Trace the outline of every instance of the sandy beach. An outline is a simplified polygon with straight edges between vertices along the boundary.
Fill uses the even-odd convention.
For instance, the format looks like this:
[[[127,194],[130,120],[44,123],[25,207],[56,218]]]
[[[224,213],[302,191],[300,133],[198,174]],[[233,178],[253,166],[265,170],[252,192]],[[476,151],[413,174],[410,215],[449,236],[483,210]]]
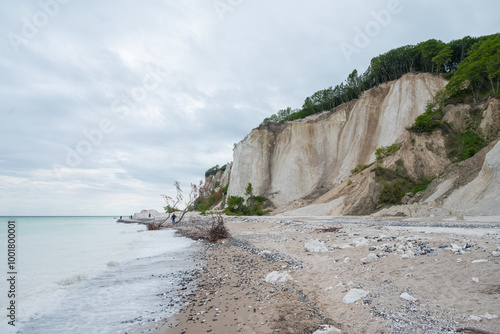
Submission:
[[[395,218],[380,222],[367,217],[275,217],[224,217],[233,238],[213,243],[207,243],[207,251],[202,255],[205,265],[199,273],[197,289],[183,299],[186,304],[180,313],[171,319],[160,321],[157,326],[143,332],[172,333],[442,333],[452,333],[474,329],[500,333],[500,224],[498,218],[467,218],[463,221],[430,219],[426,221],[404,221]]]

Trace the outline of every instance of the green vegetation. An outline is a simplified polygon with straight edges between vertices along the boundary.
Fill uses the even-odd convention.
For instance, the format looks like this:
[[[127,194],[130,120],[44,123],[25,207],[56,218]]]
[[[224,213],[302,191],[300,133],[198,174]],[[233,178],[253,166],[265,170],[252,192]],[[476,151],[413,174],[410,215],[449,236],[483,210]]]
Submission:
[[[355,168],[351,170],[351,175],[356,174],[360,172],[369,167],[369,165],[359,164],[355,167]]]
[[[479,134],[472,130],[468,130],[462,133],[450,133],[447,137],[446,143],[449,150],[449,157],[456,162],[462,161],[467,159],[475,155],[481,149],[486,146],[486,142]]]
[[[434,109],[436,104],[428,103],[425,113],[421,115],[416,118],[414,123],[409,130],[418,133],[432,133],[436,128],[440,127],[442,123],[443,113],[443,107],[438,107],[440,108]]]
[[[386,147],[383,146],[376,149],[375,152],[376,159],[379,161],[383,159],[384,157],[389,156],[393,154],[401,148],[402,144],[398,144],[396,143]]]
[[[381,193],[379,199],[379,205],[388,204],[401,204],[401,199],[408,193],[414,195],[419,192],[425,190],[432,181],[428,179],[424,178],[416,181],[411,179],[404,168],[402,162],[396,162],[396,169],[391,169],[378,166],[373,170],[375,173],[377,182],[382,185]]]
[[[214,186],[212,187],[206,184],[202,187],[200,187],[199,195],[194,202],[192,210],[200,211],[202,214],[206,214],[209,209],[216,205],[220,203],[227,194],[228,184],[224,187],[220,187],[220,182],[215,182]]]
[[[433,102],[428,104],[427,108],[425,113],[416,118],[415,122],[410,129],[415,132],[421,133],[425,132],[430,133],[437,128],[443,128],[442,120],[444,107],[449,104],[464,102],[470,102],[475,103],[488,97],[498,95],[500,86],[500,33],[476,39],[473,44],[471,40],[466,40],[467,43],[463,45],[463,50],[467,50],[462,61],[453,66],[446,76],[450,81],[442,91],[438,92]],[[463,141],[477,142],[471,146],[478,146],[478,138],[472,139],[473,134],[469,133],[460,135],[466,137]],[[470,152],[474,152],[473,148]]]
[[[204,214],[212,207],[217,204],[222,200],[223,196],[222,189],[216,190],[218,191],[212,190],[209,194],[204,196],[200,195],[195,201],[193,205],[193,210],[199,211],[203,214]]]
[[[398,79],[407,73],[427,72],[444,75],[450,82],[447,86],[448,98],[466,97],[472,93],[475,101],[484,91],[499,95],[500,84],[500,33],[476,38],[468,36],[446,43],[439,40],[433,39],[414,45],[403,46],[373,58],[367,70],[360,75],[355,69],[348,76],[344,82],[338,85],[321,90],[306,98],[301,108],[293,109],[288,107],[265,119],[261,124],[276,123],[298,119],[326,110],[330,110],[343,103],[351,101],[359,97],[361,93],[379,84]],[[423,123],[428,123],[430,119],[422,119]]]
[[[246,201],[243,197],[237,196],[231,196],[227,199],[225,213],[229,215],[263,215],[267,213],[261,209],[263,205],[267,200],[267,197],[253,195],[253,188],[251,182],[247,186],[245,193]]]
[[[220,165],[216,165],[209,169],[205,172],[205,178],[210,177],[208,176],[214,175],[220,170],[224,172],[226,169],[227,164],[221,167],[218,166]]]

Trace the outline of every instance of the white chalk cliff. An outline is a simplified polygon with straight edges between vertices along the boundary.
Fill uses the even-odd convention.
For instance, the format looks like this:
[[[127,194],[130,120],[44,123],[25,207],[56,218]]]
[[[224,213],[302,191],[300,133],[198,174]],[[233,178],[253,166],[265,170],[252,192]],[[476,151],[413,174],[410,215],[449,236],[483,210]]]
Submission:
[[[373,213],[381,189],[376,190],[374,174],[369,172],[373,165],[362,174],[352,175],[351,170],[359,164],[367,165],[374,162],[376,148],[397,143],[404,144],[397,154],[383,162],[385,167],[393,166],[397,159],[402,159],[406,169],[411,176],[423,176],[434,177],[442,173],[451,163],[445,153],[443,137],[436,134],[420,136],[406,130],[414,121],[416,117],[425,112],[426,104],[448,83],[442,77],[426,73],[418,74],[407,74],[398,80],[380,85],[363,93],[358,99],[339,106],[332,110],[310,116],[304,119],[278,124],[270,124],[253,129],[234,149],[232,166],[224,174],[229,176],[228,195],[243,196],[248,183],[252,183],[254,194],[267,197],[280,212],[295,210],[297,214],[335,215]],[[474,201],[498,202],[499,186],[499,149],[497,145],[486,158],[484,167],[474,183],[450,196],[450,191],[438,201],[443,208],[455,209],[463,203]],[[500,108],[487,107],[490,117],[498,116]],[[500,208],[488,210],[488,214],[500,214]],[[484,209],[478,204],[476,213]]]

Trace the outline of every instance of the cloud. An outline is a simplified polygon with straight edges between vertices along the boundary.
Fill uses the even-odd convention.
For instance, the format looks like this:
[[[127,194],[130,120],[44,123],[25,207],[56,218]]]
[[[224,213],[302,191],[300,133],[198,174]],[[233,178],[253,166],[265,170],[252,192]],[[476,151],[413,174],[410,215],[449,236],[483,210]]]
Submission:
[[[161,193],[173,194],[175,180],[179,180],[187,191],[190,182],[198,182],[208,168],[231,161],[233,144],[241,140],[266,117],[284,107],[300,108],[304,99],[316,91],[342,82],[353,69],[365,71],[371,58],[399,46],[418,43],[430,38],[449,40],[498,32],[497,14],[500,3],[488,0],[480,7],[466,1],[420,1],[398,0],[355,2],[318,0],[313,2],[266,1],[159,1],[93,1],[42,0],[28,3],[5,1],[0,3],[0,31],[2,47],[0,53],[0,98],[2,102],[0,129],[0,215],[116,214],[127,215],[145,208],[162,209]],[[357,31],[369,28],[372,22],[379,22],[380,28],[360,50],[347,60],[340,47],[342,43],[354,44]],[[376,19],[395,2],[401,10],[391,14],[387,24]],[[216,8],[221,2],[228,6]]]

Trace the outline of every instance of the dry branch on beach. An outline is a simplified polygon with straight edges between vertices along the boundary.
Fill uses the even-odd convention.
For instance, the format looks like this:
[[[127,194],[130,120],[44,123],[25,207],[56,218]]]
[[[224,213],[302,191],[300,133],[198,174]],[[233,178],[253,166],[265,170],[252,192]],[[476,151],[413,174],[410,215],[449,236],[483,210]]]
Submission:
[[[343,228],[341,227],[332,227],[328,228],[320,228],[314,230],[317,232],[334,232],[339,230]]]

